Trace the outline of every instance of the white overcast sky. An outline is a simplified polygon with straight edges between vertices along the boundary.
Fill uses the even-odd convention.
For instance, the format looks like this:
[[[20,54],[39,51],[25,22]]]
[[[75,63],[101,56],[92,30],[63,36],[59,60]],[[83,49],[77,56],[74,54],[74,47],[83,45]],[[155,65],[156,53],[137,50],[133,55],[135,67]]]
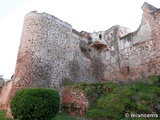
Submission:
[[[114,25],[120,25],[129,28],[133,31],[139,27],[142,15],[142,11],[141,7],[145,1],[158,8],[160,8],[160,0],[0,0],[0,57],[0,75],[4,75],[4,78],[10,79],[10,78],[14,72],[17,56],[19,45],[22,29],[24,16],[31,11],[36,10],[39,12],[46,12],[55,16],[62,20],[67,22],[72,25],[72,27],[79,31],[83,30],[89,32],[98,31],[102,31],[106,30]]]

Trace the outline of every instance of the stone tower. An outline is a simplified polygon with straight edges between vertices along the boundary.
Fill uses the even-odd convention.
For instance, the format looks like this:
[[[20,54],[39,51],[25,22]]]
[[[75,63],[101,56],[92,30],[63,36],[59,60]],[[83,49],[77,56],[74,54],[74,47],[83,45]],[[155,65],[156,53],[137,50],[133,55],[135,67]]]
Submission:
[[[160,15],[160,10],[151,5],[145,2],[142,8],[143,12],[141,24],[137,30],[131,33],[127,28],[116,25],[105,31],[101,31],[92,33],[82,32],[81,33],[73,29],[71,25],[53,16],[46,13],[38,13],[35,11],[29,13],[25,16],[19,51],[17,59],[16,67],[13,79],[12,89],[9,95],[11,100],[11,98],[18,89],[30,87],[38,87],[55,88],[61,92],[61,87],[63,83],[66,79],[75,82],[91,82],[103,80],[114,81],[121,81],[133,80],[138,79],[144,77],[148,77],[160,74]],[[87,42],[88,39],[90,45],[90,49],[82,49],[81,43]],[[89,52],[90,50],[90,56],[89,56],[92,60],[86,58],[84,53]],[[9,114],[9,106],[7,111]],[[6,102],[9,104],[10,101]]]
[[[71,25],[53,16],[46,13],[38,13],[34,11],[27,14],[24,19],[24,23],[21,38],[19,50],[17,60],[15,72],[13,78],[12,89],[10,95],[11,98],[18,89],[33,87],[38,87],[53,88],[61,91],[61,87],[64,81],[67,79],[71,80],[73,82],[88,82],[99,81],[102,75],[102,64],[98,63],[100,54],[92,49],[92,53],[91,56],[95,59],[93,60],[87,59],[81,51],[79,45],[81,41],[86,41],[85,37],[78,35],[81,33],[76,34],[74,33]],[[9,109],[8,112],[9,114]]]

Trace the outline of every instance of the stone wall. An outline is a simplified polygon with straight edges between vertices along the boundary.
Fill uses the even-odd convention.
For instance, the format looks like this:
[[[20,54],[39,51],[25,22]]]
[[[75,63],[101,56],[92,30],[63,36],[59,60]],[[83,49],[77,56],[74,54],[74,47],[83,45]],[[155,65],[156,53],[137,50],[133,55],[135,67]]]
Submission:
[[[16,68],[13,78],[13,83],[10,96],[10,99],[18,89],[20,89],[30,87],[38,87],[55,88],[59,90],[60,90],[60,85],[63,78],[69,76],[67,66],[69,61],[72,61],[74,57],[73,56],[73,52],[76,48],[75,44],[76,46],[78,44],[78,40],[73,42],[72,36],[72,29],[71,25],[65,22],[64,22],[57,18],[46,13],[38,13],[34,11],[25,16],[20,45],[17,59]],[[8,105],[7,116],[11,117],[10,111],[10,107]],[[70,44],[71,42],[72,46]]]
[[[89,105],[89,101],[86,93],[84,93],[84,91],[77,88],[75,88],[73,89],[72,87],[68,86],[63,86],[62,89],[62,105],[63,109],[67,111],[67,113],[68,111],[70,115],[75,115],[75,116],[79,115],[80,116],[85,116],[86,114],[87,109],[88,111]]]
[[[145,2],[142,8],[143,10],[142,21],[140,26],[135,32],[131,33],[127,28],[116,25],[105,31],[101,31],[96,33],[79,32],[73,29],[71,25],[53,16],[46,13],[38,13],[35,11],[29,13],[25,16],[20,45],[17,60],[16,67],[13,79],[13,84],[11,90],[10,99],[18,89],[30,87],[43,87],[57,89],[61,93],[63,81],[68,80],[75,82],[92,82],[104,80],[109,80],[113,81],[118,80],[126,80],[130,79],[133,80],[158,74],[160,74],[160,16],[160,10],[152,6]],[[80,49],[80,42],[82,41],[89,42],[86,40],[90,40],[91,37],[93,42],[102,41],[102,45],[104,42],[106,50],[102,50],[94,49],[94,47],[90,47],[90,55],[92,59],[87,59],[86,57]],[[8,111],[9,114],[9,108]]]
[[[116,25],[105,31],[101,31],[96,33],[89,33],[85,32],[85,34],[79,32],[73,29],[71,25],[53,16],[46,13],[38,13],[35,11],[29,13],[25,16],[20,46],[17,61],[15,73],[13,79],[13,87],[12,91],[23,88],[28,87],[43,87],[60,89],[64,80],[69,79],[73,82],[87,82],[100,81],[101,79],[110,80],[121,80],[134,79],[139,78],[145,76],[149,76],[160,73],[158,71],[159,68],[150,64],[154,61],[157,65],[158,59],[154,57],[158,57],[159,46],[158,48],[159,43],[158,38],[159,40],[159,10],[150,5],[145,3],[142,8],[144,12],[142,18],[142,22],[139,28],[135,32],[131,33],[127,28]],[[108,50],[104,51],[95,50],[94,48],[90,48],[91,50],[90,54],[93,59],[86,59],[84,54],[81,51],[79,45],[81,40],[87,42],[88,36],[92,37],[92,41],[99,39],[107,44]]]
[[[41,13],[31,12],[25,16],[24,23],[21,40],[18,56],[17,60],[16,69],[13,79],[14,80],[13,85],[13,89],[20,89],[24,87],[42,87],[55,88],[59,89],[64,78],[70,79],[75,82],[84,81],[90,82],[98,80],[99,76],[95,77],[97,73],[95,75],[95,70],[97,67],[94,61],[89,60],[85,58],[80,50],[79,45],[80,40],[86,40],[82,37],[72,33],[72,26],[67,23],[62,21],[55,17],[46,13]],[[95,58],[98,54],[95,50],[92,55]]]
[[[11,91],[12,85],[12,81],[10,81],[6,83],[3,85],[1,92],[0,90],[0,110],[7,109],[8,103],[8,102],[10,98],[9,96]]]
[[[18,89],[33,87],[41,87],[57,89],[61,94],[61,88],[64,80],[68,79],[73,82],[90,82],[99,81],[103,73],[101,68],[103,64],[99,64],[100,53],[99,53],[93,49],[91,55],[94,59],[92,61],[86,58],[81,51],[79,45],[81,40],[88,42],[83,36],[79,36],[73,33],[71,25],[55,17],[46,13],[38,13],[34,11],[25,16],[20,45],[17,60],[15,72],[13,78],[13,84],[10,96],[11,98]]]
[[[105,73],[104,72],[105,76],[104,78],[108,80],[129,80],[127,79],[133,80],[138,79],[143,77],[147,77],[155,75],[160,74],[159,60],[160,50],[160,41],[159,43],[160,37],[160,10],[152,6],[147,3],[144,3],[143,8],[142,6],[143,12],[142,19],[140,27],[134,32],[121,37],[120,38],[116,37],[116,42],[117,40],[118,47],[114,47],[114,49],[106,52],[107,53],[102,53],[103,56],[106,56],[106,59],[104,58],[106,66]]]

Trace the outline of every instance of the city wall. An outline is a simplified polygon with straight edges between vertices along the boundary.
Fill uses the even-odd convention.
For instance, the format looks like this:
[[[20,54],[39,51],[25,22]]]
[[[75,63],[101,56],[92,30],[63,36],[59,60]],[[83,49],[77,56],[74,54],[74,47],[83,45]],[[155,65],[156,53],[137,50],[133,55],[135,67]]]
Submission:
[[[104,73],[104,78],[107,80],[115,81],[124,80],[122,81],[141,79],[139,78],[148,77],[160,74],[160,10],[152,6],[145,2],[142,8],[143,12],[141,23],[141,24],[138,29],[134,32],[125,35],[121,37],[119,37],[120,33],[124,31],[120,29],[122,28],[118,26],[118,30],[114,35],[111,42],[109,43],[112,43],[110,51],[103,53],[102,54],[104,64],[106,65]],[[113,34],[116,28],[115,27],[110,30],[107,34]]]
[[[92,61],[85,58],[80,50],[79,45],[80,40],[86,40],[78,35],[72,33],[72,27],[70,24],[66,23],[55,17],[46,13],[40,13],[32,12],[25,16],[24,23],[21,40],[18,56],[15,73],[13,78],[14,82],[13,83],[14,89],[18,89],[28,87],[42,87],[55,88],[59,89],[64,79],[69,79],[74,81],[72,82],[91,82],[99,80],[99,72],[93,70],[99,68],[95,65],[100,65],[95,62],[96,59]],[[96,57],[99,53],[95,51],[91,57]]]
[[[20,45],[17,60],[15,72],[13,78],[12,86],[7,103],[8,107],[7,114],[10,115],[9,104],[11,98],[18,89],[26,88],[31,87],[41,87],[57,89],[61,93],[63,84],[67,79],[75,83],[78,82],[96,82],[104,80],[109,81],[123,81],[134,80],[139,79],[143,77],[148,77],[160,74],[160,10],[152,6],[145,2],[142,8],[143,12],[142,19],[141,23],[138,29],[134,32],[130,33],[129,29],[116,25],[105,31],[96,32],[92,33],[82,32],[81,33],[73,29],[71,25],[53,16],[46,13],[38,13],[35,11],[29,13],[25,16]],[[83,53],[80,48],[80,41],[86,41],[91,40],[96,42],[97,41],[101,41],[106,45],[105,49],[96,49],[92,47],[90,49],[90,55],[92,59],[87,59]]]

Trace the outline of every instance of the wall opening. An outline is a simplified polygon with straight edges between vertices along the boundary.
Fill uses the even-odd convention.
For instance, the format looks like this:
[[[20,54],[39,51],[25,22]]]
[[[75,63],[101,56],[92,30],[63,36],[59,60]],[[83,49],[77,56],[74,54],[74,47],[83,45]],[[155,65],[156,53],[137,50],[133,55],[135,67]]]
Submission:
[[[129,66],[127,66],[127,71],[129,74],[130,71]]]
[[[99,34],[99,38],[101,41],[102,37],[102,34]]]

